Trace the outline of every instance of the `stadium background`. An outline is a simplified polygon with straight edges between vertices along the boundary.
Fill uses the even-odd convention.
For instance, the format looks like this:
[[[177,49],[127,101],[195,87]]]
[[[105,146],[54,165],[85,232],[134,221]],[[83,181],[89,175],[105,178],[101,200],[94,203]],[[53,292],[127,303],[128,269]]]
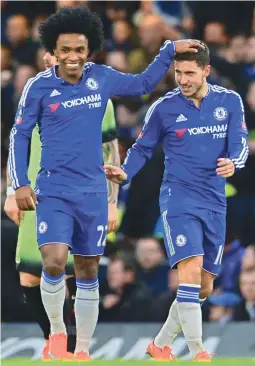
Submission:
[[[146,1],[66,1],[28,2],[2,1],[1,6],[2,13],[1,64],[1,121],[2,143],[1,147],[2,245],[2,322],[33,322],[33,316],[28,310],[19,287],[18,275],[15,269],[15,254],[17,234],[17,227],[8,219],[3,211],[6,187],[5,175],[8,152],[8,137],[17,105],[27,79],[44,69],[42,58],[45,52],[40,46],[38,39],[38,23],[61,6],[85,4],[101,15],[105,28],[105,49],[90,61],[106,64],[124,72],[139,73],[151,62],[164,39],[197,38],[204,40],[210,48],[212,71],[208,82],[236,90],[242,96],[246,110],[246,120],[249,132],[250,155],[245,168],[230,179],[226,188],[228,199],[228,222],[222,272],[215,282],[215,290],[203,308],[204,321],[223,325],[230,321],[255,321],[255,11],[254,2]],[[164,322],[177,288],[176,271],[170,271],[165,255],[162,239],[162,230],[159,218],[158,195],[164,166],[162,149],[159,145],[153,157],[127,188],[121,190],[119,196],[120,226],[116,234],[108,237],[105,256],[100,267],[100,322]],[[167,75],[152,94],[143,97],[114,99],[121,161],[141,129],[143,118],[150,104],[175,86],[173,69]],[[72,324],[73,313],[69,313]],[[114,259],[118,253],[118,261]]]

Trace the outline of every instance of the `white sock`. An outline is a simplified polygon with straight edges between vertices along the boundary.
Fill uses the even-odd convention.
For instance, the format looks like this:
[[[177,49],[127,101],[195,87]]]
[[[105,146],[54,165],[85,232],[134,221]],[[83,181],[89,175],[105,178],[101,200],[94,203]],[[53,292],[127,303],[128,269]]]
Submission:
[[[177,304],[178,304],[176,299],[175,299],[170,308],[169,314],[167,319],[157,336],[156,336],[154,340],[154,344],[158,347],[162,348],[165,346],[171,346],[175,338],[182,330],[178,313]],[[201,308],[203,304],[206,299],[206,298],[202,299],[199,299],[200,304]]]
[[[50,276],[43,269],[42,273],[40,286],[41,292],[42,301],[46,312],[48,316],[51,326],[51,334],[56,333],[66,333],[66,329],[63,318],[63,310],[66,292],[66,286],[64,276],[65,272],[58,276]]]
[[[76,278],[77,289],[75,302],[74,306],[76,321],[76,339],[77,337],[76,343],[75,354],[81,351],[88,352],[90,343],[97,323],[99,310],[99,297],[98,282],[97,278],[92,280],[88,280],[80,279]]]
[[[180,323],[177,307],[177,300],[175,299],[170,308],[169,314],[167,319],[157,336],[155,337],[154,344],[159,347],[163,348],[165,346],[171,346],[172,343],[175,337],[180,333],[182,329]]]
[[[194,357],[200,352],[204,350],[202,342],[202,315],[200,303],[199,299],[200,285],[183,284],[178,285],[177,298],[178,306],[177,304],[178,313],[183,332],[188,345],[190,351],[193,357]]]

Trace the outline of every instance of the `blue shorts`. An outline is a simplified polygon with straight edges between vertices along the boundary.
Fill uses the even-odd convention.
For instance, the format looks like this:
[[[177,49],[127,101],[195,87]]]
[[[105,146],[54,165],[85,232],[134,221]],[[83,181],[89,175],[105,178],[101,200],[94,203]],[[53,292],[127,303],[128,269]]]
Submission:
[[[108,206],[107,193],[78,193],[76,196],[72,195],[65,197],[51,197],[37,194],[38,204],[36,208],[37,224],[37,239],[39,247],[49,243],[62,243],[67,244],[70,248],[71,254],[75,255],[90,256],[103,255],[104,251],[107,231],[108,211]]]
[[[192,208],[188,209],[187,206],[185,209],[181,210],[168,209],[162,212],[161,216],[163,221],[165,246],[172,269],[175,268],[177,263],[189,257],[203,255],[203,269],[208,272],[218,276],[224,248],[225,238],[226,215],[218,212],[203,208]]]

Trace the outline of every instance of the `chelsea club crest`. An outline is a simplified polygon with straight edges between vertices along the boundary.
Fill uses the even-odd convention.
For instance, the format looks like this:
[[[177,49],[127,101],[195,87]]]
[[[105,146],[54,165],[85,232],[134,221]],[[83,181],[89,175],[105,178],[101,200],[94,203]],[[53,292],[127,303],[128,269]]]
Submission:
[[[227,110],[223,107],[217,107],[214,111],[213,116],[214,114],[215,119],[219,120],[217,121],[222,121],[226,119],[228,115],[228,114]]]
[[[93,90],[97,90],[99,86],[97,81],[96,80],[92,78],[88,78],[86,82],[86,86],[90,89]]]

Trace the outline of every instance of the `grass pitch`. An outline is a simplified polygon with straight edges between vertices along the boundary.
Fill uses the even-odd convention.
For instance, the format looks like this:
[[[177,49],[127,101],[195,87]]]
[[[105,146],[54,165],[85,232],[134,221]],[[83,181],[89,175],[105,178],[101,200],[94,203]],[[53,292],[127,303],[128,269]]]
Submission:
[[[127,361],[119,359],[108,361],[102,360],[98,360],[88,361],[88,366],[91,362],[94,366],[149,366],[150,360],[140,360],[142,361],[131,360]],[[217,366],[255,366],[255,358],[214,358],[211,364]],[[32,361],[28,359],[22,358],[12,358],[8,359],[2,360],[2,366],[44,366],[49,364],[48,362],[36,361]],[[70,366],[76,364],[78,365],[85,364],[85,362],[78,362],[73,361],[69,362],[61,361],[52,361],[54,366]],[[181,361],[176,361],[172,364],[175,366],[181,365],[186,366],[194,366],[194,362],[190,361],[183,361],[179,360]]]

